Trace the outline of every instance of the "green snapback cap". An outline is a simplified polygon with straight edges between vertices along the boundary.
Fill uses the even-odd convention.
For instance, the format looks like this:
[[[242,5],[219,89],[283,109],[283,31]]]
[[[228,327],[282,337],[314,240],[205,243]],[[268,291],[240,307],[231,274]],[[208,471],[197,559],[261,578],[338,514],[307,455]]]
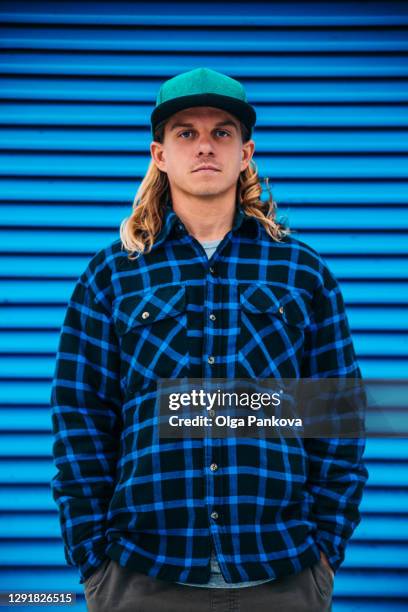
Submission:
[[[201,106],[209,106],[222,109],[237,117],[247,128],[250,134],[256,121],[256,111],[247,101],[245,89],[240,82],[226,75],[207,68],[198,68],[193,70],[180,74],[164,82],[160,88],[156,100],[156,105],[151,115],[151,122],[152,136],[157,125],[179,111],[187,108]]]

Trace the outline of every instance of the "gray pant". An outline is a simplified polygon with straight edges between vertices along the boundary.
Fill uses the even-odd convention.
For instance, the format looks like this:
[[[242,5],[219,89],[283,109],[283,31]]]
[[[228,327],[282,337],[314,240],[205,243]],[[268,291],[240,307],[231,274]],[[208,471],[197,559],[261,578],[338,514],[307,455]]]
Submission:
[[[271,612],[278,609],[284,612],[331,612],[332,593],[334,581],[329,571],[321,560],[312,566],[295,575],[291,575],[251,587],[240,588],[202,588],[186,586],[153,578],[142,573],[123,567],[113,560],[107,558],[102,564],[84,583],[86,601],[89,612],[235,612]]]

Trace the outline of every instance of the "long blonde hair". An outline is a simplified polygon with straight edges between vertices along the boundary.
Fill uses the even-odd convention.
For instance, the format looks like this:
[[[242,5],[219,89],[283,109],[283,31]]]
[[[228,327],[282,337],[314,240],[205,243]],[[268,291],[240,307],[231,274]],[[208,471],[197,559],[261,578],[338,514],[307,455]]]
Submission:
[[[155,163],[151,160],[147,171],[137,191],[132,207],[132,214],[121,221],[120,230],[120,236],[122,244],[122,250],[128,251],[128,260],[135,260],[143,253],[148,253],[161,229],[164,210],[170,194],[170,188],[167,174],[158,169]],[[258,174],[256,163],[252,159],[250,164],[239,176],[237,183],[237,196],[244,213],[249,216],[256,217],[262,224],[267,232],[275,241],[279,242],[293,231],[284,223],[276,220],[277,207],[272,195],[267,178],[265,180],[266,189],[268,196],[266,200],[261,200],[263,189]],[[162,122],[155,131],[155,141],[163,142],[165,122]],[[244,142],[250,138],[245,125],[241,123],[242,138]],[[136,253],[136,257],[131,257],[129,253]]]

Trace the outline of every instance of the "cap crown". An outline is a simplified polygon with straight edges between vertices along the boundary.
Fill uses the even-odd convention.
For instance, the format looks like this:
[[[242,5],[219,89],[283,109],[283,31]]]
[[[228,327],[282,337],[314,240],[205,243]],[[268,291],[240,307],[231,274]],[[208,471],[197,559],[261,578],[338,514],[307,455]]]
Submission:
[[[243,85],[236,80],[228,76],[207,68],[198,68],[191,71],[177,75],[163,83],[158,93],[156,100],[156,107],[164,103],[179,97],[185,96],[205,94],[215,94],[232,97],[247,103],[246,94]]]

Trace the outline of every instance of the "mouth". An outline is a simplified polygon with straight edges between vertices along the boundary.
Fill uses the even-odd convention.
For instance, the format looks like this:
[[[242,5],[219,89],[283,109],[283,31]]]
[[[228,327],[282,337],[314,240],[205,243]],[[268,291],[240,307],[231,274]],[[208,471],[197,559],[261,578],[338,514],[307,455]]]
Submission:
[[[220,172],[221,171],[217,168],[210,166],[205,166],[192,171],[195,173],[199,172],[210,173]]]

